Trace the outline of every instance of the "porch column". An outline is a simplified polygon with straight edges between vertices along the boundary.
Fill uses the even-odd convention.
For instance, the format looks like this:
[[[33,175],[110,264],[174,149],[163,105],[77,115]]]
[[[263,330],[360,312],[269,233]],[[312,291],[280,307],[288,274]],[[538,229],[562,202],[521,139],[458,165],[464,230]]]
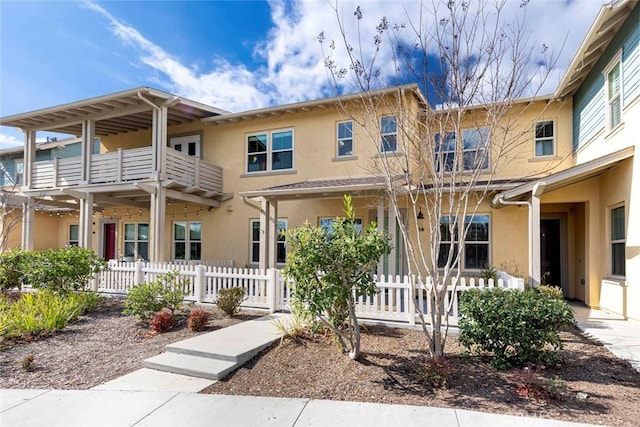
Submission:
[[[278,237],[277,232],[277,201],[273,200],[268,202],[269,204],[268,217],[269,215],[268,226],[269,230],[268,233],[268,268],[276,268],[277,264],[277,241]]]
[[[151,227],[151,246],[150,257],[152,262],[161,262],[165,261],[164,242],[166,219],[166,190],[161,186],[157,186],[155,194],[151,194],[151,206],[150,211]]]
[[[397,252],[396,237],[396,225],[397,221],[396,212],[396,206],[394,200],[390,199],[389,207],[388,212],[389,217],[388,220],[388,231],[392,247],[390,252],[388,256],[388,275],[395,276],[397,273],[396,256]]]
[[[85,120],[82,124],[82,132],[81,155],[82,163],[81,182],[88,184],[91,180],[91,156],[93,153],[93,142],[95,138],[95,121],[91,120]]]
[[[160,116],[159,109],[155,108],[152,111],[152,164],[153,174],[156,179],[160,178],[159,177],[159,158],[158,153],[159,137],[159,133]]]
[[[92,218],[93,210],[93,193],[86,193],[85,197],[79,200],[80,207],[79,222],[79,246],[85,248],[92,249],[92,231],[93,227],[92,224],[93,216]]]
[[[384,197],[378,197],[377,214],[377,230],[380,232],[384,232]],[[386,255],[380,257],[377,268],[377,273],[379,276],[384,274],[384,258]]]
[[[23,161],[23,181],[22,185],[29,189],[32,187],[33,181],[33,163],[35,160],[36,131],[25,131],[25,145]]]
[[[534,185],[532,190],[531,205],[529,211],[529,238],[530,248],[529,267],[531,282],[531,286],[536,287],[540,285],[541,274],[540,257],[540,198],[547,183],[539,182]]]
[[[33,232],[33,226],[35,211],[33,201],[31,197],[27,197],[27,201],[23,202],[22,211],[22,238],[21,245],[23,250],[33,250],[34,237]]]
[[[270,204],[268,200],[262,198],[261,202],[260,215],[260,238],[259,269],[263,270],[267,268],[269,256],[269,232],[270,228],[268,225],[269,221],[270,209]]]
[[[160,124],[158,146],[159,163],[158,167],[159,175],[159,179],[162,180],[166,179],[166,155],[168,139],[167,132],[168,120],[168,107],[163,105],[160,109]]]

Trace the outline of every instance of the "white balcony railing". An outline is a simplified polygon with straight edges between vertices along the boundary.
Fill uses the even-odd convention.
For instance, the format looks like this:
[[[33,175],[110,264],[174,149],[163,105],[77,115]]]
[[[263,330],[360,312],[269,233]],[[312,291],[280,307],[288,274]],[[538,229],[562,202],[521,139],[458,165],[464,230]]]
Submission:
[[[96,184],[129,182],[153,178],[153,157],[152,146],[127,150],[119,149],[113,152],[91,155],[91,171],[89,183]],[[161,169],[165,177],[187,186],[194,187],[207,191],[222,193],[222,168],[201,160],[193,156],[189,156],[168,147],[165,165]],[[67,158],[33,162],[32,189],[42,189],[75,186],[81,183],[81,157]]]

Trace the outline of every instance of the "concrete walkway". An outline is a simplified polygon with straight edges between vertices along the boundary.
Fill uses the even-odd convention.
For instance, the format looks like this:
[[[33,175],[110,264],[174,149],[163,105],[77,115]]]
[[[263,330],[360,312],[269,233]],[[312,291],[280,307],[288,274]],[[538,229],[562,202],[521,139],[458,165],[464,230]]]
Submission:
[[[456,409],[335,401],[281,398],[195,394],[249,360],[261,349],[280,339],[281,334],[274,324],[274,319],[287,323],[287,315],[277,314],[246,322],[169,345],[166,352],[144,362],[148,367],[88,390],[28,390],[0,389],[0,425],[4,427],[49,426],[197,426],[206,425],[241,426],[332,426],[367,427],[381,425],[437,425],[442,427],[497,426],[541,427],[546,426],[573,426],[586,425],[545,419],[509,416]],[[579,328],[592,337],[599,340],[615,354],[631,361],[636,369],[640,369],[640,322],[624,320],[603,310],[592,310],[580,305],[572,305]]]
[[[93,390],[80,391],[14,390],[0,390],[0,424],[4,427],[60,427],[91,426],[126,427],[130,426],[181,427],[214,425],[239,427],[278,426],[286,427],[317,426],[337,427],[408,426],[428,425],[442,427],[505,427],[516,426],[520,427],[583,426],[587,425],[544,419],[519,417],[453,409],[351,402],[282,398],[216,395],[163,392],[124,392]]]

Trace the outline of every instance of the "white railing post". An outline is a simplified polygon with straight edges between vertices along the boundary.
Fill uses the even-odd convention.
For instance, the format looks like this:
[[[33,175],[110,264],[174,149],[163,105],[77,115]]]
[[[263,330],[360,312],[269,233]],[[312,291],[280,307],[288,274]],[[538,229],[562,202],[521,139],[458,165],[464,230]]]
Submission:
[[[274,313],[277,309],[277,276],[278,270],[273,268],[267,270],[267,277],[266,286],[267,300],[270,313]]]
[[[117,148],[117,177],[116,182],[122,182],[123,174],[123,149],[121,148]]]
[[[409,285],[408,299],[408,303],[407,308],[408,306],[409,323],[411,326],[415,325],[415,316],[416,312],[415,305],[415,295],[416,297],[415,288],[415,274],[409,278],[409,276],[405,276],[405,283]]]
[[[197,265],[195,271],[196,273],[194,283],[194,291],[196,302],[201,303],[203,302],[205,279],[206,281],[205,274],[205,267],[202,265]]]
[[[134,281],[134,285],[136,285],[144,283],[143,265],[143,261],[137,261],[135,262]]]

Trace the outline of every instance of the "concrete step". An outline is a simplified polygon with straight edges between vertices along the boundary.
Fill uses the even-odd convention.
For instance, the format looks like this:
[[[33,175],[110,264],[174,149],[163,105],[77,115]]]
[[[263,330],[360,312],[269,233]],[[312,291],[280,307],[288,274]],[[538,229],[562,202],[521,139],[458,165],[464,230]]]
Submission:
[[[166,352],[145,360],[143,366],[146,368],[183,375],[214,380],[218,380],[223,378],[241,365],[233,361],[223,360],[207,357],[202,357],[172,352]]]
[[[282,334],[276,327],[273,322],[279,320],[286,323],[289,319],[288,315],[274,314],[250,321],[241,323],[172,344],[166,346],[166,352],[223,360],[243,364],[252,358],[262,350],[281,338]]]
[[[126,391],[161,391],[191,393],[197,393],[215,383],[217,380],[187,376],[158,370],[143,368],[123,376],[97,386],[92,389],[97,390]]]

